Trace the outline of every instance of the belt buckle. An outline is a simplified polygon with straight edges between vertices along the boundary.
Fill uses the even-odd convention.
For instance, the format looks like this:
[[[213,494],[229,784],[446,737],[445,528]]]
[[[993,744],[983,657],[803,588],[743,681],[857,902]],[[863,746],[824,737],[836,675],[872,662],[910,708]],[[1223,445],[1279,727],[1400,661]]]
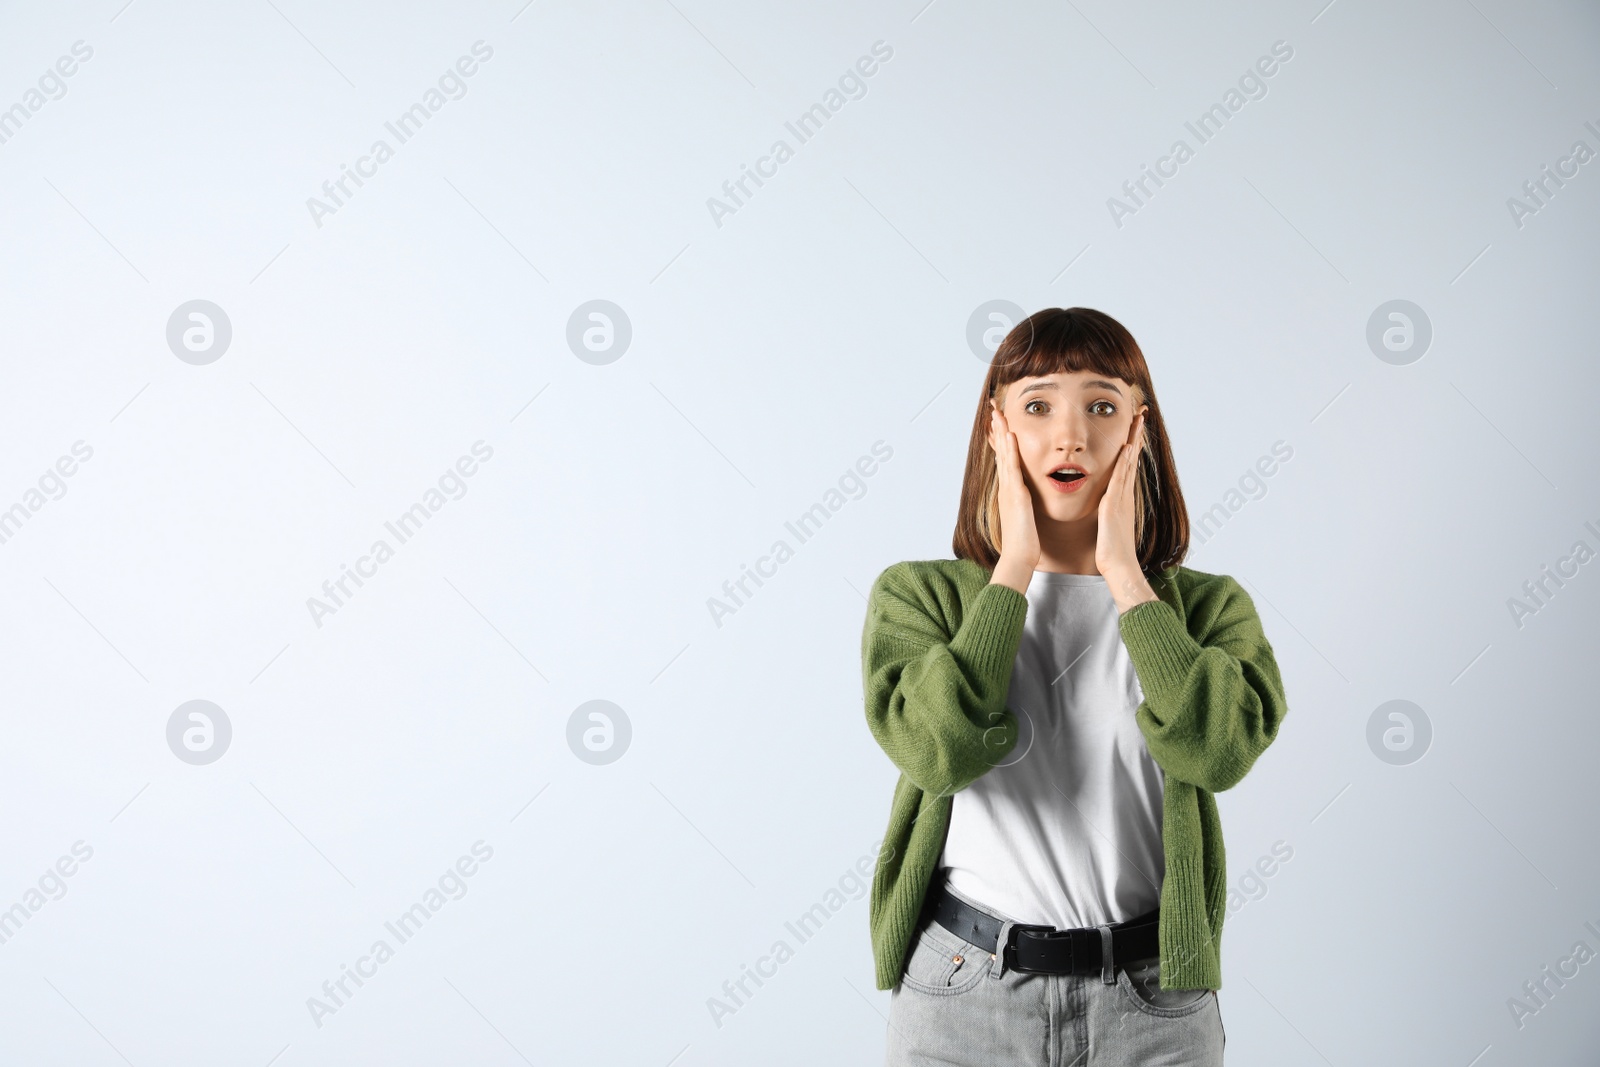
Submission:
[[[1011,929],[1002,952],[1002,959],[1007,968],[1020,973],[1032,973],[1047,974],[1056,972],[1038,970],[1020,965],[1017,958],[1017,938],[1020,933],[1036,933],[1047,936],[1061,932],[1052,926],[1041,925],[1014,924]]]
[[[1095,931],[1081,929],[1059,930],[1049,925],[1029,925],[1019,924],[1013,926],[1003,951],[1003,959],[1007,968],[1020,973],[1080,975],[1099,972],[1098,967],[1093,971],[1084,970],[1087,954],[1086,949],[1089,936],[1097,936]],[[1017,957],[1016,944],[1018,932],[1035,933],[1052,942],[1064,942],[1067,949],[1068,962],[1066,971],[1034,969],[1020,965]]]

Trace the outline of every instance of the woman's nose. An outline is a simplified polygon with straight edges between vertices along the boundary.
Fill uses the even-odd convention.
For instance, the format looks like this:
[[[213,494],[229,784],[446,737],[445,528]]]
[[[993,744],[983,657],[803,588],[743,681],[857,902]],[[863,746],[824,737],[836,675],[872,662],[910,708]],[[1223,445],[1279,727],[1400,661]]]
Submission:
[[[1071,454],[1087,450],[1090,428],[1080,420],[1067,418],[1055,430],[1055,439],[1054,444],[1057,451]]]

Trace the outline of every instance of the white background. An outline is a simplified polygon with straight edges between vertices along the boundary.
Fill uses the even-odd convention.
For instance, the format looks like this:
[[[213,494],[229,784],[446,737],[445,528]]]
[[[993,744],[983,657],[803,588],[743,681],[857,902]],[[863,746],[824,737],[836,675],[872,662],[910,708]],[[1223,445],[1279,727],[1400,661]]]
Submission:
[[[1294,854],[1226,924],[1222,1000],[1230,1064],[1568,1064],[1600,1042],[1600,964],[1590,964],[1519,1030],[1506,1002],[1600,923],[1593,835],[1598,564],[1590,562],[1519,628],[1507,603],[1581,539],[1600,551],[1593,366],[1600,162],[1590,162],[1519,228],[1506,201],[1600,125],[1595,9],[1578,3],[990,5],[953,0],[762,7],[700,0],[458,5],[114,1],[6,7],[0,27],[0,108],[18,103],[78,40],[94,55],[2,144],[0,510],[18,503],[80,439],[94,454],[0,546],[5,722],[0,908],[12,908],[80,839],[94,854],[0,946],[0,1061],[9,1064],[873,1064],[881,1061],[889,994],[874,989],[865,897],[856,894],[720,1027],[706,1004],[877,845],[896,775],[863,721],[859,646],[866,589],[895,560],[948,557],[964,449],[985,365],[966,344],[967,319],[984,301],[1100,308],[1128,326],[1150,359],[1192,518],[1222,503],[1279,440],[1294,453],[1187,561],[1250,589],[1280,662],[1292,710],[1277,742],[1222,804],[1232,886],[1281,840]],[[480,839],[493,858],[320,1027],[306,1005]],[[1294,55],[1137,213],[1116,223],[1106,205],[1280,40]],[[493,458],[320,627],[306,606],[479,440]],[[306,205],[480,39],[494,55],[320,227]],[[1434,728],[1425,758],[1391,767],[1367,747],[1367,719],[1388,699],[1414,700]],[[1367,346],[1367,318],[1391,298],[1421,305],[1434,334],[1422,359],[1391,366]],[[168,316],[194,298],[224,308],[234,335],[221,359],[195,367],[167,347]],[[634,339],[618,360],[593,366],[567,347],[568,316],[592,298],[624,308]],[[194,767],[167,747],[168,718],[194,698],[224,708],[234,735],[221,759]],[[615,763],[583,763],[566,742],[573,710],[599,698],[625,709],[633,741]],[[784,531],[880,439],[894,454],[807,544]],[[784,129],[881,40],[894,54],[805,145]],[[705,203],[782,137],[796,154],[719,227]],[[706,602],[782,537],[796,555],[718,627]]]

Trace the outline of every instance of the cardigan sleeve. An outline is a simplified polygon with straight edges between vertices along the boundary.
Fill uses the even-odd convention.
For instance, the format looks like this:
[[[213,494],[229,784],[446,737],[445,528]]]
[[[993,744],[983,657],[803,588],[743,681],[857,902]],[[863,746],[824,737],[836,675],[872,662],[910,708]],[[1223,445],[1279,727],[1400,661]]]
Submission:
[[[1233,578],[1222,575],[1216,607],[1195,605],[1187,610],[1209,619],[1201,640],[1196,641],[1172,606],[1161,599],[1137,604],[1119,617],[1119,628],[1146,698],[1134,713],[1152,758],[1170,775],[1214,793],[1236,785],[1274,739],[1287,709],[1282,678],[1251,598]]]
[[[903,562],[884,570],[871,590],[862,640],[863,672],[867,722],[873,735],[893,763],[923,792],[939,796],[956,793],[980,777],[1016,744],[1017,718],[1005,706],[1013,664],[1021,640],[1027,607],[1024,595],[1006,585],[988,584],[969,602],[954,633],[949,633],[933,591],[919,581],[913,569]]]

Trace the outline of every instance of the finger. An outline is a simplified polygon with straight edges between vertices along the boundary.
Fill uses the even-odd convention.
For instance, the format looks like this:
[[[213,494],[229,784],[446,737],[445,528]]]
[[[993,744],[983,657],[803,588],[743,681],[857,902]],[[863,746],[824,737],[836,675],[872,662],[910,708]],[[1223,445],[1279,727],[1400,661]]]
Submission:
[[[998,423],[996,430],[1002,452],[1009,458],[1013,454],[1014,436],[1010,430],[1004,415],[997,413]]]
[[[1004,435],[1006,439],[1006,456],[1009,475],[1015,483],[1020,485],[1024,483],[1020,454],[1020,445],[1014,433],[1007,431]]]
[[[1132,458],[1135,453],[1133,445],[1125,444],[1121,446],[1106,495],[1120,502],[1124,497],[1131,482]]]
[[[1127,449],[1127,443],[1125,439],[1118,447],[1116,455],[1112,465],[1110,478],[1108,484],[1108,491],[1117,485],[1125,463],[1125,457]]]
[[[1118,498],[1120,491],[1120,479],[1121,459],[1120,454],[1112,466],[1105,490],[1099,502],[1098,512],[1102,519],[1106,517]]]
[[[1127,445],[1120,450],[1109,481],[1105,498],[1113,507],[1120,502],[1125,490],[1127,465],[1126,461]]]
[[[1015,459],[1012,444],[1012,435],[1000,427],[995,427],[993,445],[997,469],[1002,482],[1009,482],[1013,476]]]

